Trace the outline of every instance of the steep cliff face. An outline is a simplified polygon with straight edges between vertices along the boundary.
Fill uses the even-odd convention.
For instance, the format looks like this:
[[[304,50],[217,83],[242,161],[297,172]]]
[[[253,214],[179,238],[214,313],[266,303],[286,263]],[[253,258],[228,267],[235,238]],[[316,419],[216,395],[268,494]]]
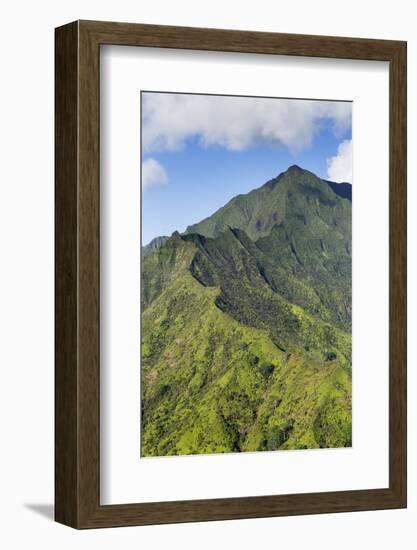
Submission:
[[[142,255],[145,256],[151,254],[157,250],[167,241],[169,237],[167,236],[160,236],[153,239],[146,245],[142,247]]]

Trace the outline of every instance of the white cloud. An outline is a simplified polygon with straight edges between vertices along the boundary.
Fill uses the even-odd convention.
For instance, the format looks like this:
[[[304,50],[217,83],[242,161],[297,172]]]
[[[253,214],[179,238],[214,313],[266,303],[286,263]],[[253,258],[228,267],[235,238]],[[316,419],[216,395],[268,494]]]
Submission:
[[[152,158],[149,158],[142,162],[142,184],[143,190],[152,186],[160,185],[164,185],[168,182],[168,178],[165,170],[162,165]]]
[[[261,142],[274,142],[285,146],[294,152],[299,152],[310,145],[316,132],[325,120],[330,120],[335,134],[339,134],[351,126],[351,102],[340,102],[263,98],[157,93],[143,93],[143,123],[142,130],[143,148],[145,152],[180,149],[188,138],[196,137],[202,146],[222,146],[230,150],[240,151]]]
[[[338,183],[347,182],[352,183],[352,140],[346,140],[339,144],[336,156],[327,159],[327,173],[330,180]]]

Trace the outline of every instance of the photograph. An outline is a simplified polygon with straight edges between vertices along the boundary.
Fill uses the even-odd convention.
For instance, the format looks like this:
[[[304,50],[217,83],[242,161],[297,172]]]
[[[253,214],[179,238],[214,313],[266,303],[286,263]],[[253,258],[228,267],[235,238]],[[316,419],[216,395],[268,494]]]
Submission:
[[[159,91],[140,91],[140,149],[137,156],[141,182],[141,259],[140,294],[141,386],[140,435],[140,457],[347,448],[352,447],[352,119],[353,101],[347,100],[259,97],[182,93]]]
[[[333,9],[323,1],[259,2],[101,2],[94,0],[50,3],[43,11],[36,2],[4,2],[1,128],[4,132],[2,216],[2,367],[2,520],[0,548],[58,550],[166,549],[171,550],[254,549],[266,540],[295,550],[416,549],[417,486],[414,464],[417,453],[417,331],[417,199],[417,154],[417,119],[416,104],[407,100],[417,95],[417,36],[413,6],[403,0],[388,6],[363,2]]]

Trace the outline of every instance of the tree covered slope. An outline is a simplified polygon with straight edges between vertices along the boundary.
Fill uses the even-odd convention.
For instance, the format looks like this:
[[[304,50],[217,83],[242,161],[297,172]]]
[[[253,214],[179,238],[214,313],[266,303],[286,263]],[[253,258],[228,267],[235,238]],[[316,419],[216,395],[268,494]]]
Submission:
[[[351,442],[351,204],[344,188],[342,196],[327,182],[297,167],[292,168],[249,194],[237,197],[209,218],[189,228],[183,236],[176,232],[142,257],[142,452],[143,456],[349,446]]]

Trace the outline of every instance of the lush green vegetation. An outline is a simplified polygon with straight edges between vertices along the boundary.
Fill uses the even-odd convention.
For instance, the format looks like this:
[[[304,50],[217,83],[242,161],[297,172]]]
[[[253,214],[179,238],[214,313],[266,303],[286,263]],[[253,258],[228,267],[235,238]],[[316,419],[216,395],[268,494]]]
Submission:
[[[237,197],[210,218],[187,230],[186,234],[161,239],[142,256],[142,452],[145,456],[351,446],[351,201],[337,193],[338,189],[306,171],[293,167],[282,175],[247,195]]]

